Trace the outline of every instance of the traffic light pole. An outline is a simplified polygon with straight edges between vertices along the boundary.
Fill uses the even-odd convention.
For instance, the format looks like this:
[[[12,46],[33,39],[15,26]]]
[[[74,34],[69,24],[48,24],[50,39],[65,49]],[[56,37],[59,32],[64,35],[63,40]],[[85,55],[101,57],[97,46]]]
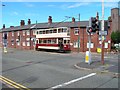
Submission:
[[[91,62],[91,33],[89,33],[89,61],[88,63],[90,66]]]
[[[101,35],[102,46],[101,59],[101,63],[104,64],[104,35]],[[104,31],[104,0],[102,0],[102,31]]]

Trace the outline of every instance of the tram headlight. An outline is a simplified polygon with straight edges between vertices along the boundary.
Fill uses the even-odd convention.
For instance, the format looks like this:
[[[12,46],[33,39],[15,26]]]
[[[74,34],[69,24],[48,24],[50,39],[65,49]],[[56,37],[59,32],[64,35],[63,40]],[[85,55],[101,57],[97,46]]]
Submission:
[[[65,44],[64,47],[67,47]]]

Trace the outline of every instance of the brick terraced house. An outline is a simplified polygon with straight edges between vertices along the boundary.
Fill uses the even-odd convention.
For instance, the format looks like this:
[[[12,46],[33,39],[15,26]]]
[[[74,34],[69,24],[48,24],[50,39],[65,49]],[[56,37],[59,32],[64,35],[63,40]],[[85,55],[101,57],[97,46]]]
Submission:
[[[49,29],[49,30],[52,29],[64,27],[67,28],[67,32],[69,32],[69,34],[65,34],[69,40],[70,48],[72,52],[86,52],[88,49],[88,33],[86,32],[86,28],[89,24],[89,21],[75,21],[75,18],[71,18],[73,19],[69,22],[52,22],[52,17],[50,16],[49,15],[48,22],[44,23],[31,24],[31,21],[32,20],[28,19],[28,23],[26,26],[24,20],[21,20],[20,25],[21,26],[10,26],[10,28],[5,28],[5,25],[3,25],[3,29],[2,27],[0,34],[1,37],[0,42],[2,47],[3,45],[3,39],[1,38],[4,38],[4,33],[7,33],[7,47],[11,48],[24,49],[29,50],[33,50],[34,48],[35,41],[37,37],[38,33],[39,35],[38,30],[39,32],[43,31],[44,33],[44,30]],[[91,51],[93,52],[97,52],[97,48],[101,46],[100,36],[96,33],[91,36]],[[111,31],[111,22],[107,21],[104,22],[108,22],[108,35],[106,36],[105,43],[105,51],[110,50],[111,48],[111,37],[110,39]],[[61,34],[62,36],[64,31],[59,33],[57,30],[56,32],[58,32],[60,36]],[[52,32],[51,34],[47,34],[53,36],[56,34]],[[47,33],[43,34],[46,35],[46,34]],[[60,29],[55,29],[58,30]],[[38,43],[37,41],[36,43]]]

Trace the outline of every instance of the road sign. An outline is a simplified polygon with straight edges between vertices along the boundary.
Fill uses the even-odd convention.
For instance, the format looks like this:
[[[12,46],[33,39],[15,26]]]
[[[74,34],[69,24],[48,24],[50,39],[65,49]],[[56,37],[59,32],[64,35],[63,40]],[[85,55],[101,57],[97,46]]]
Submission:
[[[107,31],[99,31],[99,35],[105,35],[106,36],[107,35]]]

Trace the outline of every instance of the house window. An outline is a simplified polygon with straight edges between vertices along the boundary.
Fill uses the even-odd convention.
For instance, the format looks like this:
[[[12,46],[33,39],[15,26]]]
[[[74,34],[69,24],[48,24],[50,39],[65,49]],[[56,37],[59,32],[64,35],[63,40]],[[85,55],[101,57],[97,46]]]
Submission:
[[[23,42],[23,46],[26,46],[25,43],[26,42]]]
[[[79,29],[78,28],[74,28],[74,34],[77,35],[79,34]]]
[[[76,48],[80,47],[80,43],[76,42],[75,41],[73,47]]]
[[[91,48],[94,48],[94,43],[91,43],[90,47],[91,45]],[[89,48],[89,43],[87,43],[87,48]]]
[[[108,48],[108,43],[106,41],[104,44],[104,48]]]
[[[29,41],[30,39],[31,38],[26,38],[26,41]]]
[[[30,46],[30,42],[27,42],[27,46]]]
[[[20,34],[19,30],[17,33],[18,37]]]
[[[30,31],[28,30],[26,31],[27,35],[30,35]]]
[[[14,39],[12,39],[11,42],[12,45],[14,45]]]
[[[14,31],[12,31],[12,36],[14,36]]]
[[[20,42],[17,42],[18,47],[20,44]]]
[[[25,31],[23,31],[23,36],[25,36]]]

